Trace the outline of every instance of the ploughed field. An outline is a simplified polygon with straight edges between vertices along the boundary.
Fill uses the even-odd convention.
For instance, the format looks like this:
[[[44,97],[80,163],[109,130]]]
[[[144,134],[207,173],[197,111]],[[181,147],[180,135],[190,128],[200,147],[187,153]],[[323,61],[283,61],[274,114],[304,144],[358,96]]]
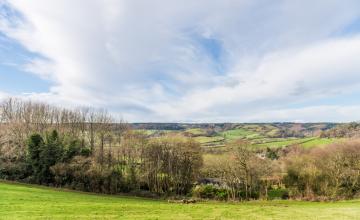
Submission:
[[[169,203],[164,200],[155,200],[132,197],[103,195],[84,193],[44,187],[39,186],[16,184],[5,182],[0,182],[0,219],[179,219],[183,220],[190,219],[299,219],[360,219],[360,201],[356,200],[335,202],[310,202],[288,201],[275,201],[229,202],[200,202],[193,204],[185,204]]]

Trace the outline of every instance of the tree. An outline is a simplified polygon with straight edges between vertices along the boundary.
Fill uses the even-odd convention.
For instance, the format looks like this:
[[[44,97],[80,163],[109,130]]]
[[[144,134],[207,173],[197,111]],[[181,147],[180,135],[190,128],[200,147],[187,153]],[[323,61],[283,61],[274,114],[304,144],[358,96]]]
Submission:
[[[31,170],[31,174],[33,175],[35,182],[40,182],[41,178],[41,172],[42,166],[40,158],[41,158],[41,151],[43,147],[44,143],[43,139],[40,134],[34,134],[29,137],[28,142],[28,150],[27,161],[29,165]]]
[[[53,175],[50,171],[50,167],[61,161],[63,157],[63,146],[58,134],[56,130],[53,130],[51,133],[46,135],[46,140],[41,149],[40,155],[41,175],[40,173],[41,177],[40,183],[44,183],[46,184],[51,183],[53,179]]]
[[[63,147],[58,135],[58,134],[55,130],[48,134],[46,136],[45,142],[40,134],[35,134],[31,135],[28,141],[28,157],[27,161],[31,168],[31,172],[35,182],[42,184],[47,184],[51,182],[53,176],[51,173],[49,168],[54,165],[58,162],[62,160],[63,156]]]
[[[199,175],[199,171],[202,164],[202,158],[200,145],[190,140],[173,137],[175,138],[158,138],[149,142],[145,149],[144,156],[144,160],[145,178],[150,190],[157,193],[168,193],[185,194],[190,191],[193,183]]]

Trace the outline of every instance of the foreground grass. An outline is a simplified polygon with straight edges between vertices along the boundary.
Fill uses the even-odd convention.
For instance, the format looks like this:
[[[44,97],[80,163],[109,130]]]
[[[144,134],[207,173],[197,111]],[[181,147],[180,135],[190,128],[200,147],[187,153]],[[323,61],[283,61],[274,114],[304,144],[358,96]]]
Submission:
[[[329,203],[299,202],[291,201],[286,201],[231,203],[210,202],[193,204],[174,204],[161,201],[127,197],[101,195],[64,191],[49,188],[15,184],[4,183],[0,183],[0,219],[182,219],[293,219],[360,219],[360,201],[348,201]]]

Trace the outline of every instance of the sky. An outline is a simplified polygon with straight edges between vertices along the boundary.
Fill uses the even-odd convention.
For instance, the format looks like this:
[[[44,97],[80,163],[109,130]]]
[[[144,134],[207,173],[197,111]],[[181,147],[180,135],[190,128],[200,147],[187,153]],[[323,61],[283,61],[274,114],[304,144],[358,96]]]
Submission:
[[[181,1],[167,0],[138,1],[134,0],[0,0],[0,100],[10,97],[38,101],[71,108],[85,106],[108,109],[111,113],[130,122],[346,122],[360,121],[360,0],[185,0]]]

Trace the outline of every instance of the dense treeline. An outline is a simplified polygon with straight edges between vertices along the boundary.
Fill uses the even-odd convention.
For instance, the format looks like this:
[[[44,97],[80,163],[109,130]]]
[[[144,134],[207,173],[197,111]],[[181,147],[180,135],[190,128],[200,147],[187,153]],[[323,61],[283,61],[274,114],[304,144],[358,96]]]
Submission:
[[[195,196],[222,199],[230,199],[289,198],[307,200],[332,200],[358,198],[360,195],[360,141],[351,140],[341,142],[322,148],[305,149],[300,146],[289,147],[286,150],[278,151],[267,149],[266,154],[262,153],[256,153],[246,142],[240,141],[227,145],[233,149],[223,155],[209,158],[205,161],[205,165],[202,170],[204,177],[212,177],[213,185],[208,184],[197,186],[194,190]]]
[[[355,141],[334,144],[325,148],[316,148],[309,151],[305,151],[300,149],[292,152],[286,159],[286,170],[287,174],[284,180],[288,187],[293,197],[303,198],[312,200],[315,199],[341,199],[358,197],[360,194],[360,142]]]
[[[15,180],[48,185],[71,187],[75,189],[97,192],[110,193],[126,192],[140,190],[145,190],[158,194],[187,194],[191,189],[196,179],[202,163],[202,159],[199,145],[191,140],[179,138],[166,138],[146,139],[144,135],[130,130],[126,124],[121,122],[115,123],[114,119],[104,111],[96,111],[89,109],[83,109],[69,110],[42,104],[10,99],[1,104],[0,165],[0,177],[4,179]]]
[[[113,119],[106,111],[83,108],[70,110],[39,103],[35,103],[13,99],[9,99],[0,104],[0,178],[5,179],[94,192],[109,193],[129,192],[160,196],[189,195],[205,199],[234,200],[266,199],[273,198],[295,198],[312,200],[353,198],[359,196],[360,190],[360,141],[341,142],[325,148],[316,148],[308,150],[298,147],[290,147],[282,150],[270,149],[263,151],[257,150],[246,141],[238,141],[227,143],[227,151],[221,154],[204,154],[199,144],[189,138],[167,135],[151,138],[140,132],[130,129],[127,124]]]
[[[238,141],[228,145],[231,151],[221,156],[213,157],[207,160],[202,172],[204,177],[209,177],[221,180],[221,183],[218,188],[223,194],[225,189],[226,197],[232,199],[252,199],[265,198],[269,195],[267,191],[271,183],[276,184],[280,184],[276,176],[279,172],[277,162],[267,158],[262,158],[253,151],[251,150],[251,146],[246,141]],[[195,190],[200,191],[196,193],[201,193],[201,187],[199,187]],[[223,197],[224,195],[220,195],[219,197]]]

